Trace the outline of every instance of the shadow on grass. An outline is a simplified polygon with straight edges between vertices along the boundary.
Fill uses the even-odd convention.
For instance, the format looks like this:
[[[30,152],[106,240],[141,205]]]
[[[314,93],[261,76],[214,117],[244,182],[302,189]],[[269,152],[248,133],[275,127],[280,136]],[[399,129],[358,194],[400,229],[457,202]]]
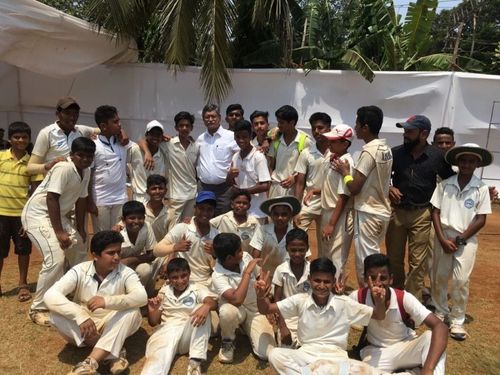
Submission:
[[[6,291],[2,291],[2,296],[9,297],[17,296],[18,292],[18,288],[16,285],[16,287],[10,290]],[[36,289],[36,282],[33,282],[28,284],[28,287],[31,293],[34,293]]]

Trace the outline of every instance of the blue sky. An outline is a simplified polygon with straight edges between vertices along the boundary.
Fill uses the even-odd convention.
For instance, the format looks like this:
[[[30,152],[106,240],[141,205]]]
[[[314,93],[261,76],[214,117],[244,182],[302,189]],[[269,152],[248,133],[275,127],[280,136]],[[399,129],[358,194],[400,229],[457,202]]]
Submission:
[[[401,14],[403,17],[406,15],[406,11],[409,3],[411,2],[415,2],[417,0],[394,0],[394,2],[397,12]],[[462,2],[462,0],[440,0],[438,4],[438,13],[440,9],[448,9],[452,8]]]

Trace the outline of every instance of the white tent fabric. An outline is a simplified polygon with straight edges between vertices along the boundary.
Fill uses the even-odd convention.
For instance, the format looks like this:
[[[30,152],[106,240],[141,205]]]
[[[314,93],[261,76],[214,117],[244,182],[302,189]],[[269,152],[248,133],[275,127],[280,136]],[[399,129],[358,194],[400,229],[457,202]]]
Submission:
[[[34,72],[54,77],[62,77],[78,73],[104,63],[112,63],[133,62],[137,61],[137,52],[134,43],[119,42],[112,36],[104,32],[98,33],[92,29],[89,23],[33,0],[1,0],[0,5],[0,60],[21,68]]]

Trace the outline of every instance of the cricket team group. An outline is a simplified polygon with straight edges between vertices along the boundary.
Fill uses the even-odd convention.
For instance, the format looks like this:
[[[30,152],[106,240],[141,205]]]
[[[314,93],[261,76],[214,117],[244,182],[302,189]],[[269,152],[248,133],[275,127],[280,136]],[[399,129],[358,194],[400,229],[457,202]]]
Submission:
[[[444,127],[431,131],[431,122],[425,115],[415,115],[395,125],[403,131],[403,143],[392,148],[379,136],[384,114],[377,106],[363,106],[357,110],[355,127],[334,122],[327,113],[315,112],[309,119],[312,137],[297,128],[298,110],[287,104],[274,111],[278,126],[270,128],[267,111],[254,111],[247,119],[240,103],[227,106],[224,127],[219,107],[210,103],[202,109],[203,134],[193,139],[194,115],[184,111],[176,113],[172,127],[154,120],[147,124],[142,138],[133,143],[121,126],[117,108],[107,105],[99,106],[94,113],[96,127],[77,125],[81,107],[74,97],[63,97],[56,103],[55,122],[43,128],[32,142],[30,126],[23,122],[10,123],[0,156],[0,270],[11,246],[19,260],[19,302],[32,301],[28,316],[37,325],[54,327],[67,342],[78,347],[92,347],[89,356],[75,365],[69,374],[97,374],[107,368],[112,375],[126,371],[129,365],[124,342],[144,324],[143,317],[156,329],[147,341],[142,375],[167,375],[177,354],[189,354],[187,374],[201,374],[210,341],[219,349],[218,360],[238,371],[236,334],[246,335],[256,358],[268,362],[278,374],[445,374],[447,336],[464,341],[468,335],[464,328],[470,278],[478,246],[477,235],[484,225],[497,192],[475,176],[475,169],[492,164],[492,153],[475,144],[455,145],[453,129]],[[33,297],[29,289],[27,277],[32,245],[41,253],[43,260]],[[358,290],[346,292],[348,256],[354,258]],[[363,330],[359,342],[347,356],[350,326]],[[364,143],[356,161],[348,150],[353,142]],[[314,222],[316,239],[312,242],[307,234]],[[429,328],[418,336],[414,330],[422,324]],[[386,255],[380,252],[380,244],[385,241]]]

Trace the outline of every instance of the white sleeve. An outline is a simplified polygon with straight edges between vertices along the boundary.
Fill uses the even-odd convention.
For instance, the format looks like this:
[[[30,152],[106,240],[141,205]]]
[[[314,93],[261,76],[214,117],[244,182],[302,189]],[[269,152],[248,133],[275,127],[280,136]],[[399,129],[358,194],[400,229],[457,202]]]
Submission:
[[[484,185],[479,188],[479,192],[480,196],[479,201],[476,207],[476,212],[478,215],[485,214],[490,214],[492,213],[491,204],[488,186]]]
[[[432,206],[438,209],[440,209],[444,192],[444,183],[447,180],[440,182],[436,187],[431,198],[430,202]]]
[[[300,173],[306,175],[307,175],[308,165],[308,151],[305,150],[300,154],[295,166],[294,172]]]
[[[283,274],[281,265],[277,267],[274,273],[272,281],[272,284],[282,287],[283,285]]]
[[[410,293],[405,291],[403,299],[403,305],[406,312],[408,313],[415,323],[415,326],[420,326],[422,323],[431,313],[417,298]]]
[[[218,296],[220,297],[227,291],[231,289],[234,289],[229,283],[226,276],[215,271],[212,275],[212,285],[213,289]]]
[[[251,240],[249,245],[253,248],[259,251],[262,251],[264,245],[265,239],[265,237],[263,231],[263,226],[260,226],[255,232]]]
[[[276,303],[279,310],[284,319],[289,319],[294,317],[298,317],[300,312],[299,307],[299,303],[303,303],[304,297],[302,292],[301,294],[297,294],[284,299]]]
[[[352,325],[358,325],[367,326],[369,323],[373,313],[373,308],[364,304],[361,304],[356,301],[352,300],[352,296],[351,298],[342,298],[346,302],[345,305],[344,314],[346,314],[351,326]]]
[[[147,234],[146,245],[144,250],[147,251],[152,251],[155,245],[156,245],[156,241],[154,233],[152,228],[149,224],[145,223],[145,224],[147,228]]]
[[[32,154],[40,157],[44,160],[47,153],[49,149],[50,145],[49,146],[48,128],[43,128],[39,133],[36,139],[33,150],[32,149]]]
[[[55,193],[61,195],[67,188],[68,182],[70,178],[74,175],[72,166],[68,163],[58,163],[53,167],[51,171],[52,171],[50,179],[47,185],[47,192]]]
[[[103,296],[105,303],[105,308],[112,310],[123,310],[133,308],[137,308],[146,305],[148,301],[146,291],[144,287],[141,283],[137,274],[131,269],[127,267],[124,267],[123,276],[125,278],[125,294],[121,295]]]
[[[258,157],[257,160],[256,167],[255,165],[257,175],[258,177],[258,182],[269,182],[272,180],[271,179],[268,166],[266,157],[262,154],[261,153],[259,154],[263,157]]]

